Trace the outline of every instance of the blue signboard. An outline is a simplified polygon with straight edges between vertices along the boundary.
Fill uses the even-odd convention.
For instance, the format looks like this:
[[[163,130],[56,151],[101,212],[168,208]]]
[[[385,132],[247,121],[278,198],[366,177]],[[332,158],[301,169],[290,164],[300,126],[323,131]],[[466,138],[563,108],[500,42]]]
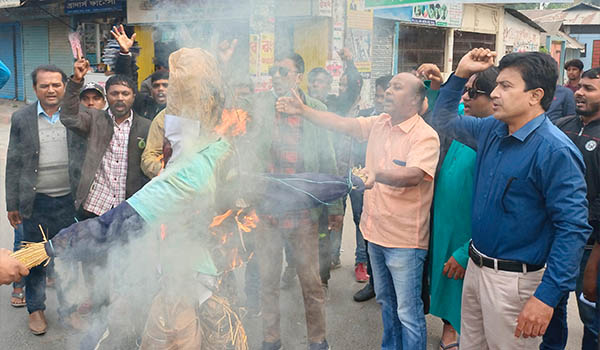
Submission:
[[[65,14],[81,14],[102,12],[117,11],[121,11],[123,7],[124,0],[65,0]]]

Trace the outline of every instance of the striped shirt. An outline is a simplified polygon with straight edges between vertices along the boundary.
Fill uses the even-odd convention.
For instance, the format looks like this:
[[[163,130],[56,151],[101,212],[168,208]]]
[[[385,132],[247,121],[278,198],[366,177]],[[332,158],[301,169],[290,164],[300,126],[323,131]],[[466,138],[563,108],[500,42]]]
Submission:
[[[101,215],[118,205],[126,199],[126,184],[128,165],[128,148],[129,136],[133,118],[133,112],[130,112],[130,116],[120,124],[117,124],[110,110],[108,112],[112,119],[113,123],[113,136],[105,153],[101,161],[101,165],[96,174],[89,193],[83,205],[83,209],[97,215]]]

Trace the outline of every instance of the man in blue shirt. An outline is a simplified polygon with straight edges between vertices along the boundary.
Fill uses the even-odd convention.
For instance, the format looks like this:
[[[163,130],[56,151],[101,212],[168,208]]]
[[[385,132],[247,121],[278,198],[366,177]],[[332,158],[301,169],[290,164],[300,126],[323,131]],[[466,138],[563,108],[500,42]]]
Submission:
[[[546,116],[554,123],[559,119],[568,116],[572,116],[576,114],[575,107],[575,98],[573,92],[568,88],[557,84],[553,100],[549,108],[546,112]]]
[[[491,95],[495,113],[488,118],[459,117],[456,112],[464,86],[470,76],[492,66],[496,54],[486,49],[474,49],[462,58],[455,73],[441,90],[435,107],[433,121],[441,130],[445,130],[453,137],[477,150],[477,155],[472,212],[472,241],[463,289],[461,335],[461,350],[497,348],[504,349],[537,349],[552,316],[553,310],[564,293],[574,290],[583,248],[591,231],[589,224],[584,173],[585,165],[577,147],[544,115],[552,101],[557,78],[557,65],[549,55],[536,52],[509,54],[500,61],[497,85]]]

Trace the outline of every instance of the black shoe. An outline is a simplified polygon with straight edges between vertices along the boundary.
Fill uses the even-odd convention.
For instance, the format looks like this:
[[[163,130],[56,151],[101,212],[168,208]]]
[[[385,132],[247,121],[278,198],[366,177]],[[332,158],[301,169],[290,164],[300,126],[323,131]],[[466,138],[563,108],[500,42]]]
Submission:
[[[324,342],[318,343],[311,343],[309,346],[309,350],[330,350],[330,348],[326,340],[322,341]]]
[[[262,350],[280,350],[282,349],[282,345],[280,340],[277,340],[279,341],[273,343],[267,342],[263,342],[262,346]]]
[[[353,299],[357,302],[363,302],[371,299],[375,297],[375,292],[373,287],[369,282],[365,287],[354,294]]]

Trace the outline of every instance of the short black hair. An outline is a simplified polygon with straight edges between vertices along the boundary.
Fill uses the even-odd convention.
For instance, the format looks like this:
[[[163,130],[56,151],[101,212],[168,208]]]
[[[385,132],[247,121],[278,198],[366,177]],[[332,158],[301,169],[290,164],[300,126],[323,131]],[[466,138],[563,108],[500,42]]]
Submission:
[[[313,68],[308,74],[308,79],[310,80],[315,77],[319,74],[323,74],[326,75],[329,81],[332,81],[332,76],[328,71],[321,67],[315,67],[317,68]]]
[[[600,67],[596,68],[593,68],[586,71],[582,74],[582,78],[595,79],[600,79]]]
[[[129,77],[125,75],[119,74],[115,74],[110,77],[107,81],[105,85],[105,90],[108,96],[108,93],[111,86],[116,85],[122,85],[128,87],[132,89],[134,94],[137,94],[137,87],[133,80]]]
[[[525,83],[526,92],[527,91],[539,88],[543,89],[544,95],[540,103],[542,108],[547,111],[553,100],[555,90],[558,78],[558,66],[555,60],[548,54],[537,52],[525,52],[521,53],[512,53],[505,56],[501,59],[498,69],[500,72],[507,68],[515,68],[520,72],[521,76]]]
[[[169,78],[169,72],[164,70],[160,70],[155,72],[151,75],[151,83],[153,83],[158,80],[168,80]]]
[[[376,79],[375,83],[376,89],[377,87],[381,87],[385,90],[388,88],[390,80],[394,77],[391,75],[384,75],[386,76],[382,76]]]
[[[570,67],[574,67],[581,71],[583,70],[584,66],[583,62],[581,60],[577,59],[573,59],[568,61],[567,61],[564,66],[565,71],[566,70]]]
[[[481,72],[476,74],[475,80],[473,84],[476,89],[486,92],[486,95],[490,96],[493,90],[496,88],[497,84],[496,80],[499,72],[497,67],[491,67]]]
[[[55,65],[50,64],[48,65],[41,65],[35,68],[33,72],[32,71],[31,76],[33,83],[34,86],[38,85],[37,84],[37,76],[39,72],[52,72],[59,73],[61,74],[63,83],[66,83],[68,78],[64,71]]]
[[[292,52],[292,53],[283,54],[283,55],[277,57],[276,61],[281,61],[287,59],[289,59],[293,61],[296,69],[299,73],[304,73],[305,69],[305,63],[301,55],[297,54],[299,53]]]

